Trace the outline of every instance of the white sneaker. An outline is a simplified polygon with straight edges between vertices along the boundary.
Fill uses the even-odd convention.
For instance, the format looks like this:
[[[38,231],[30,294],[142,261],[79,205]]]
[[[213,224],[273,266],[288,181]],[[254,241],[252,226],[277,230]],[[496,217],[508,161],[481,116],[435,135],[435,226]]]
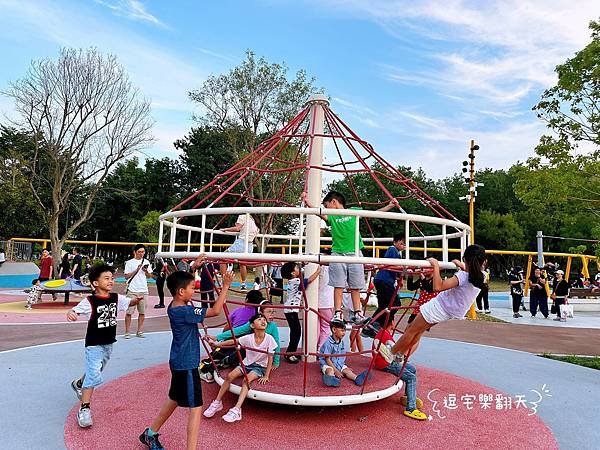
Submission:
[[[342,321],[342,322],[344,321],[342,311],[336,311],[333,316],[331,320]]]
[[[213,400],[209,406],[203,413],[204,417],[210,418],[214,416],[215,414],[223,409],[223,405],[221,401],[217,400]]]
[[[227,423],[232,423],[236,421],[241,421],[242,417],[241,409],[237,407],[233,407],[222,417],[224,421],[229,422]]]
[[[124,339],[130,339],[131,337],[130,333],[126,333],[123,335]]]
[[[199,378],[203,381],[207,383],[212,383],[215,381],[214,378],[213,374],[209,372],[203,373],[201,372],[199,376]]]
[[[77,416],[78,425],[82,428],[86,428],[92,426],[92,422],[91,409],[89,408],[83,408],[78,411]]]

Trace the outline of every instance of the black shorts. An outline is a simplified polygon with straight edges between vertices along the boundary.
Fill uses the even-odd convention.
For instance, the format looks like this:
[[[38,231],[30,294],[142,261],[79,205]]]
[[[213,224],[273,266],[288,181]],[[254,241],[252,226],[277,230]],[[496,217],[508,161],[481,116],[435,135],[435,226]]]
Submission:
[[[176,402],[178,406],[193,408],[202,406],[202,400],[201,381],[199,377],[199,373],[198,368],[188,370],[175,370],[171,369],[171,383],[168,395],[170,399]]]

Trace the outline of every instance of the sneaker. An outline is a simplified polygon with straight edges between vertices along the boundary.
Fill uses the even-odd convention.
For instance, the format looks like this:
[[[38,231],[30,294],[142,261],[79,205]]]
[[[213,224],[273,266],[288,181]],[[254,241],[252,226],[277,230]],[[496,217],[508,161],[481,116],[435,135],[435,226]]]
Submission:
[[[400,399],[400,401],[401,405],[406,407],[408,403],[408,400],[406,396],[402,396]],[[421,409],[423,406],[423,401],[419,398],[417,396],[416,403],[417,409]]]
[[[361,334],[361,336],[366,337],[372,338],[374,339],[376,335],[380,332],[381,328],[381,326],[378,322],[374,321],[373,321],[369,323],[362,329]]]
[[[123,335],[124,339],[130,339],[131,337],[130,333],[126,333]]]
[[[137,332],[136,335],[136,337],[141,338],[145,338],[145,336],[143,332]]]
[[[163,304],[158,304],[153,307],[156,308],[154,309],[165,308],[165,305]]]
[[[342,311],[336,311],[333,316],[331,320],[334,321],[339,321],[343,322],[344,321]]]
[[[519,313],[517,313],[518,317],[524,317]]]
[[[91,409],[89,408],[82,408],[84,409],[79,409],[77,416],[78,425],[82,428],[86,428],[92,426],[92,422]]]
[[[487,309],[486,311],[485,309],[485,314],[491,314],[491,310]]]
[[[395,355],[395,362],[399,364],[404,364],[404,361],[405,357],[403,354],[397,353]],[[392,355],[394,355],[393,353]]]
[[[523,305],[522,304],[522,309],[523,311],[527,311],[527,308]]]
[[[561,321],[561,318],[557,317],[557,318],[552,319],[555,321]]]
[[[82,396],[82,387],[80,387],[78,383],[79,383],[80,380],[76,379],[71,382],[71,386],[74,391],[76,394],[78,399],[81,400]]]
[[[340,379],[332,375],[323,374],[322,380],[323,379],[324,384],[329,387],[339,387],[340,385]]]
[[[241,283],[240,290],[242,291],[246,291],[247,289],[246,285],[245,283]]]
[[[225,422],[232,423],[238,421],[242,419],[242,416],[241,409],[237,407],[233,407],[222,417]]]
[[[157,433],[151,436],[148,434],[149,428],[146,428],[142,434],[139,437],[140,442],[145,445],[151,450],[164,450],[164,448],[160,442],[158,438],[161,435]]]
[[[513,318],[517,318],[521,317],[520,314],[516,313],[514,313],[513,316]]]
[[[369,380],[372,378],[373,374],[366,370],[357,375],[357,376],[354,381],[354,383],[358,386],[362,386],[368,378]],[[368,373],[368,377],[367,379],[367,375]]]
[[[365,317],[362,312],[363,311],[355,311],[350,314],[350,319],[349,317],[350,322],[354,323],[354,325],[358,325],[359,326],[368,324],[371,320],[371,318],[369,317]]]
[[[203,381],[207,383],[212,383],[215,381],[214,378],[213,374],[211,372],[207,372],[205,373],[201,372],[199,376],[199,378]]]
[[[203,413],[204,417],[210,418],[214,416],[215,414],[223,409],[223,405],[221,401],[219,400],[213,400],[209,406]]]

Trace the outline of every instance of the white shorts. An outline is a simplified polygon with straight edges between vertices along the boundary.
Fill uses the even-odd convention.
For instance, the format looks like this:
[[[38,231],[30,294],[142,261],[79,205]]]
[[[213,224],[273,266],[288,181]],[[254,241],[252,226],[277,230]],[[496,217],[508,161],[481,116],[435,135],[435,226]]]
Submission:
[[[444,310],[436,297],[421,306],[420,307],[420,312],[425,321],[431,325],[446,321],[453,318]]]
[[[326,375],[327,370],[330,369],[333,371],[335,370],[334,368],[326,364],[325,364],[321,366],[321,370],[324,375]],[[345,365],[343,365],[341,372],[349,368]]]

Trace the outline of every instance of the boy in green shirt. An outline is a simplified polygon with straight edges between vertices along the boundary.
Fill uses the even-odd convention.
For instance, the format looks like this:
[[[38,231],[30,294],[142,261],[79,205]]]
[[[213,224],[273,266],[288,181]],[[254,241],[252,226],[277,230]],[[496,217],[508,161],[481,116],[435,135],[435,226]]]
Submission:
[[[348,319],[356,325],[362,325],[370,320],[364,317],[360,304],[360,290],[365,288],[364,264],[329,263],[329,285],[334,287],[334,315],[332,320],[343,320],[342,308],[343,292],[347,287],[350,291],[352,302],[352,310]],[[346,216],[336,215],[326,216],[319,216],[329,225],[332,239],[332,256],[356,256],[358,243],[358,256],[362,257],[361,250],[364,246],[360,234],[356,237],[356,228],[357,216]],[[342,193],[335,191],[330,191],[323,199],[322,203],[325,208],[332,209],[346,209],[346,200]],[[388,211],[398,204],[395,199],[387,205],[377,211]],[[308,201],[307,195],[303,194],[302,199],[308,207],[312,208]],[[361,210],[357,206],[349,209]]]

